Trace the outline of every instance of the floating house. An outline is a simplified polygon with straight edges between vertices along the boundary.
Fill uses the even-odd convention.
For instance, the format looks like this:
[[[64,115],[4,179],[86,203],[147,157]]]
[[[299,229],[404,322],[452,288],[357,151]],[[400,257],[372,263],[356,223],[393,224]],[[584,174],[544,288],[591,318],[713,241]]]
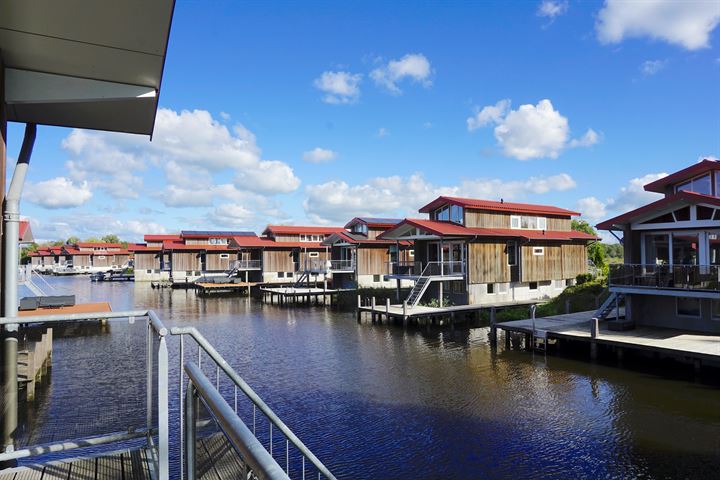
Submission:
[[[183,231],[178,234],[170,235],[144,235],[145,245],[138,245],[133,247],[136,281],[162,281],[189,282],[206,275],[221,274],[232,270],[237,259],[237,250],[229,244],[232,237],[255,236],[253,232],[225,231]]]
[[[120,244],[113,243],[79,242],[80,243],[39,248],[36,252],[30,254],[32,268],[37,272],[54,273],[61,269],[75,273],[93,273],[126,268],[129,266],[130,252]]]
[[[612,293],[625,300],[625,322],[616,328],[632,328],[633,324],[712,333],[720,333],[720,161],[705,160],[644,186],[646,191],[661,194],[661,199],[600,223],[597,228],[621,235],[624,248],[624,263],[610,266],[609,287]]]
[[[571,230],[571,219],[580,213],[552,206],[441,196],[419,209],[420,213],[428,214],[429,219],[406,219],[379,235],[378,239],[414,242],[412,260],[394,262],[388,275],[390,279],[411,280],[415,282],[407,302],[411,308],[425,299],[435,298],[441,306],[447,301],[457,305],[528,301],[555,297],[566,287],[573,284],[577,275],[588,272],[586,245],[597,240],[595,236]]]
[[[390,288],[397,286],[400,280],[392,280],[387,276],[391,271],[392,265],[397,262],[407,263],[413,261],[413,241],[397,241],[378,238],[382,233],[398,225],[403,219],[356,217],[349,221],[342,231],[331,234],[322,244],[330,247],[330,261],[328,267],[333,277],[333,286],[337,288],[368,287],[381,288],[385,287]],[[409,286],[409,282],[405,281],[401,286]]]

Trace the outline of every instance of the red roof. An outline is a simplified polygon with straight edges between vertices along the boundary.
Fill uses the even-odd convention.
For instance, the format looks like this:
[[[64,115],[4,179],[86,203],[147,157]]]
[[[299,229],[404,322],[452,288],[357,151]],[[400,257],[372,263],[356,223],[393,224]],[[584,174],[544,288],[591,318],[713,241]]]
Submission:
[[[178,251],[184,250],[187,251],[229,251],[234,249],[228,245],[219,245],[197,244],[190,244],[190,245],[175,241],[164,241],[162,248],[163,250]]]
[[[76,248],[68,246],[64,248],[66,254],[73,255],[104,255],[108,256],[115,255],[128,255],[130,251],[122,249],[109,251],[96,251],[80,250]]]
[[[382,218],[362,217],[355,217],[347,223],[343,228],[348,229],[355,225],[359,223],[365,224],[369,227],[374,228],[391,228],[400,223],[401,219]]]
[[[268,225],[262,235],[274,234],[273,235],[283,234],[287,235],[304,234],[320,234],[322,235],[335,233],[344,231],[344,227],[332,227],[310,226],[294,226],[272,225]]]
[[[519,238],[529,240],[565,241],[578,240],[597,240],[596,236],[581,232],[571,230],[567,231],[532,230],[512,229],[486,228],[468,227],[448,222],[435,221],[422,219],[405,219],[398,227],[402,225],[411,225],[436,235],[443,236],[484,237],[502,237]],[[396,229],[392,229],[380,235],[381,238]]]
[[[341,232],[334,234],[323,243],[327,244],[333,237],[337,237],[346,242],[352,244],[358,244],[363,245],[367,244],[374,245],[372,244],[393,245],[397,244],[395,240],[387,240],[378,238],[374,239],[361,238],[363,239],[354,238],[346,232]],[[399,243],[402,245],[409,245],[412,243],[404,240]]]
[[[715,170],[720,170],[720,161],[705,159],[704,160],[672,174],[647,184],[643,187],[647,191],[661,193],[665,193],[666,187],[677,184],[707,172]]]
[[[78,248],[122,248],[122,244],[118,243],[113,243],[91,242],[79,242],[75,244]]]
[[[445,196],[441,196],[419,209],[419,213],[429,213],[446,204],[452,204],[461,206],[466,208],[514,213],[525,213],[546,215],[567,216],[580,216],[579,212],[563,209],[558,207],[523,203],[502,202],[486,200],[454,197]]]
[[[128,249],[132,252],[159,252],[163,249],[162,248],[158,246],[149,247],[146,245],[136,245]]]
[[[181,240],[181,236],[178,234],[147,234],[143,236],[145,242],[161,242],[167,240]]]
[[[19,223],[19,241],[22,242],[24,241],[29,242],[33,241],[32,234],[30,227],[30,222],[27,220],[21,220]],[[25,238],[28,233],[29,238]]]
[[[273,239],[265,237],[251,236],[237,236],[232,238],[233,243],[239,248],[290,248],[313,249],[324,249],[327,248],[318,242],[299,242],[276,241]]]
[[[720,198],[687,191],[681,191],[651,203],[613,218],[604,221],[596,225],[597,229],[608,230],[612,230],[614,225],[623,225],[631,222],[638,217],[642,215],[666,208],[674,203],[693,204],[704,203],[716,206],[720,206]]]

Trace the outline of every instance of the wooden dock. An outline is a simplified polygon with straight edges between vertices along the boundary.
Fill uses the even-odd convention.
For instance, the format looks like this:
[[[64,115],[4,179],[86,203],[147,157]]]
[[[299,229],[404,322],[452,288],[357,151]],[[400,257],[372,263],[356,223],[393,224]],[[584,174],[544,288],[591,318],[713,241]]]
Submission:
[[[456,305],[444,307],[434,307],[419,305],[412,307],[402,304],[391,304],[389,300],[382,304],[377,304],[374,298],[370,298],[368,303],[358,296],[357,317],[358,321],[362,320],[364,314],[369,315],[373,322],[385,320],[389,322],[400,322],[404,325],[410,324],[423,325],[448,325],[453,326],[457,323],[478,322],[481,311],[493,311],[501,309],[543,303],[538,300],[532,300],[516,302],[500,302],[464,305]]]
[[[102,480],[133,479],[138,480],[151,479],[149,454],[143,449],[128,450],[97,457],[78,458],[65,461],[61,461],[11,468],[0,471],[0,480],[85,480],[89,479]]]
[[[255,287],[258,283],[250,282],[216,283],[196,282],[194,285],[197,292],[202,295],[221,293],[233,293],[246,292],[248,296],[250,296],[252,287]]]
[[[518,333],[525,336],[526,342],[534,336],[559,341],[573,341],[590,343],[592,357],[597,356],[597,345],[611,347],[620,358],[624,350],[639,350],[694,363],[698,369],[703,362],[720,365],[720,335],[706,334],[654,327],[637,326],[633,329],[624,331],[609,330],[606,322],[598,322],[598,329],[595,335],[593,331],[593,323],[594,311],[581,312],[547,317],[536,318],[534,331],[532,319],[505,322],[496,324],[495,328],[506,331],[506,345],[509,339],[508,334]]]
[[[309,305],[313,303],[325,305],[328,304],[331,306],[337,302],[337,296],[340,292],[349,291],[345,289],[331,289],[314,287],[260,287],[263,302],[266,303],[282,305]]]

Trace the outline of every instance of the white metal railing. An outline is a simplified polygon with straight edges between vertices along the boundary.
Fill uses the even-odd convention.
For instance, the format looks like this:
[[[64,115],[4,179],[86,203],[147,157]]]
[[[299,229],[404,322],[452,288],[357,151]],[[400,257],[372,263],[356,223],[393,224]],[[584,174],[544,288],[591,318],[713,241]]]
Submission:
[[[646,264],[612,264],[609,268],[609,286],[623,287],[621,286],[660,289],[716,291],[720,290],[720,265],[668,265]]]
[[[0,324],[4,327],[27,324],[41,324],[50,327],[59,323],[71,321],[76,322],[97,321],[101,319],[127,319],[131,322],[144,318],[147,324],[146,361],[146,425],[144,429],[137,429],[130,427],[125,432],[111,432],[100,435],[66,440],[58,443],[35,445],[17,449],[11,448],[0,454],[0,462],[2,462],[52,453],[56,455],[67,451],[96,446],[121,443],[133,439],[146,438],[147,448],[152,452],[151,461],[155,477],[161,480],[169,479],[168,441],[169,437],[168,406],[168,353],[166,341],[167,330],[153,311],[143,311],[107,312],[100,313],[55,315],[24,317],[1,317]],[[157,388],[157,402],[154,406],[153,395],[154,388]],[[153,408],[157,407],[157,419],[153,418]],[[159,440],[156,446],[152,437],[156,435]],[[156,346],[158,354],[156,363],[154,357]],[[157,428],[153,427],[157,421]],[[154,378],[157,383],[153,385]]]
[[[355,271],[355,264],[354,260],[325,260],[317,258],[307,258],[303,263],[303,270],[307,272],[327,273],[330,272]]]
[[[285,474],[289,476],[291,472],[304,479],[309,468],[313,470],[311,474],[317,473],[317,478],[336,479],[327,468],[303,443],[237,373],[204,337],[193,327],[175,327],[170,330],[171,334],[180,336],[180,371],[186,373],[179,375],[180,397],[180,410],[188,414],[187,402],[189,397],[184,385],[186,374],[192,389],[202,388],[205,395],[205,400],[214,402],[217,408],[214,409],[209,405],[211,411],[222,412],[216,420],[222,426],[231,423],[240,429],[232,432],[224,431],[231,443],[235,443],[231,437],[246,438],[244,431],[237,423],[238,420],[251,431],[254,439],[249,445],[246,441],[245,448],[253,448],[258,440],[256,434],[260,423],[258,417],[263,418],[269,428],[269,440],[268,447],[262,446],[273,460],[279,453],[273,451],[273,446],[277,439],[273,440],[273,431],[279,432],[285,439]],[[199,382],[197,372],[202,364],[202,355],[203,351],[209,357],[215,368],[215,385]],[[220,374],[221,370],[233,386],[232,408],[233,418],[227,408],[221,407],[222,403],[229,403],[220,395]],[[242,422],[238,414],[238,392],[242,393],[252,405],[252,424]],[[197,365],[185,361],[185,336],[190,337],[197,346]],[[195,424],[189,424],[181,417],[181,430],[186,443],[193,437]],[[184,452],[186,468],[183,473],[190,480],[194,479],[193,467],[195,459],[186,457],[190,451],[187,447]],[[301,455],[301,464],[292,466],[290,462],[290,445]],[[254,474],[263,473],[259,478],[279,478],[269,475],[270,471],[266,472],[253,471]],[[252,466],[252,459],[244,457],[242,449],[238,450],[244,461]],[[268,461],[268,457],[263,454],[257,454],[262,462]],[[274,462],[262,463],[269,468],[274,468]]]
[[[390,275],[403,276],[418,276],[422,272],[423,268],[422,262],[410,261],[398,261],[394,262],[387,262],[387,270]]]
[[[231,270],[260,270],[262,267],[262,260],[251,260],[243,259],[241,260],[237,260],[233,262],[231,266]]]
[[[422,272],[421,276],[425,277],[434,276],[451,276],[464,275],[466,263],[463,261],[435,261],[431,262],[428,262]]]

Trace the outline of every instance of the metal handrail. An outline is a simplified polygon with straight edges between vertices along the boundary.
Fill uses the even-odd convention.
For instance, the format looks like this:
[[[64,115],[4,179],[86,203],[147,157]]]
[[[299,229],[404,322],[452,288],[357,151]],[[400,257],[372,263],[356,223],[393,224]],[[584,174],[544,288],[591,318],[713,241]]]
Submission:
[[[173,335],[179,335],[181,339],[180,352],[180,359],[181,371],[185,370],[184,355],[184,336],[189,335],[197,344],[213,361],[218,369],[222,369],[230,379],[246,396],[253,404],[257,408],[267,417],[269,421],[283,433],[288,441],[293,444],[304,457],[308,459],[325,478],[333,480],[336,478],[329,470],[270,408],[238,374],[195,327],[172,327],[169,333]],[[180,402],[182,411],[183,395],[183,375],[180,375]],[[217,375],[219,383],[219,370]],[[200,349],[197,354],[200,355]]]
[[[249,260],[237,260],[232,263],[231,268],[232,269],[244,270],[245,269],[258,269],[262,267],[262,260],[258,259],[251,259]]]
[[[50,452],[62,452],[67,450],[116,442],[140,436],[145,436],[149,445],[153,444],[152,436],[157,432],[158,438],[157,453],[154,457],[154,474],[160,480],[167,480],[169,476],[169,452],[168,377],[168,352],[166,338],[168,331],[156,314],[150,310],[135,310],[131,311],[86,313],[21,317],[0,317],[0,326],[9,327],[24,324],[53,324],[70,321],[77,322],[106,319],[126,318],[131,319],[147,317],[147,357],[146,414],[147,428],[142,432],[112,433],[106,435],[68,441],[48,445],[34,446],[0,454],[0,461],[39,455]],[[159,339],[157,384],[158,427],[155,431],[152,427],[153,418],[152,414],[153,408],[152,397],[154,376],[152,371],[153,361],[153,331]]]
[[[608,282],[610,286],[620,287],[657,288],[677,290],[720,290],[720,265],[697,265],[677,264],[673,265],[655,264],[611,264],[609,268]]]
[[[387,262],[388,267],[388,271],[390,275],[405,275],[409,276],[418,275],[423,271],[423,266],[422,262],[418,261],[397,261],[393,262]]]
[[[284,472],[282,468],[238,416],[210,381],[194,363],[190,362],[185,365],[184,370],[189,379],[186,402],[185,423],[190,429],[185,436],[187,458],[186,473],[188,480],[196,479],[195,468],[195,434],[194,430],[198,416],[197,409],[192,401],[194,394],[202,401],[232,446],[242,457],[245,469],[249,466],[254,476],[261,474],[262,478],[282,480],[289,480],[289,476]],[[248,472],[244,471],[242,478],[248,478]]]

